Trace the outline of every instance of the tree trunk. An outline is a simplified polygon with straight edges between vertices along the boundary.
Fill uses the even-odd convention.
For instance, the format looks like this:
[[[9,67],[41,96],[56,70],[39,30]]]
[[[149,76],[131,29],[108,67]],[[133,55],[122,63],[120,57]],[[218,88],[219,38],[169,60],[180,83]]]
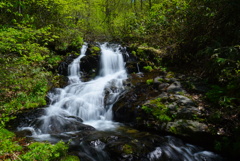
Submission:
[[[152,0],[149,0],[149,7],[151,10],[152,6]]]
[[[18,10],[19,14],[22,14],[21,4],[21,0],[19,0],[18,3],[19,3],[18,6]]]

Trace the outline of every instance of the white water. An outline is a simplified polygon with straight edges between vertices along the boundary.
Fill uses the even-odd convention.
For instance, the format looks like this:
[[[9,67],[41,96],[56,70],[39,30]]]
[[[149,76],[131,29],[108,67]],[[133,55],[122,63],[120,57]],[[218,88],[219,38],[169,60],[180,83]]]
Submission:
[[[68,67],[68,71],[69,75],[68,77],[69,79],[69,83],[79,83],[80,81],[80,76],[81,78],[80,71],[80,61],[83,56],[84,58],[87,49],[87,45],[86,43],[82,46],[80,55],[75,59],[74,60]]]
[[[91,125],[97,129],[102,130],[110,129],[116,127],[117,123],[112,122],[112,106],[115,102],[120,94],[124,89],[123,84],[123,80],[127,78],[127,74],[124,66],[125,66],[122,55],[118,48],[114,49],[107,47],[107,43],[100,46],[101,50],[101,61],[100,75],[94,79],[90,81],[86,82],[81,82],[80,76],[80,69],[79,64],[81,59],[85,54],[87,47],[87,45],[82,46],[81,55],[72,62],[69,66],[69,82],[70,84],[63,89],[57,89],[58,92],[48,94],[52,103],[46,110],[46,115],[40,118],[43,120],[42,130],[40,133],[46,133],[47,129],[51,127],[51,118],[59,118],[58,123],[64,124],[61,119],[62,116],[76,116],[82,119],[84,124]]]

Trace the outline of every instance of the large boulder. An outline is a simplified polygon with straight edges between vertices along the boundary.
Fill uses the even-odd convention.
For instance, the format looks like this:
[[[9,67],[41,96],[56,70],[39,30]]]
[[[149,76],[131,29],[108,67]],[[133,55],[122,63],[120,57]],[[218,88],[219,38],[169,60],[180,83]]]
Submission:
[[[120,122],[128,123],[139,129],[143,129],[160,133],[165,133],[170,134],[177,135],[182,137],[191,138],[190,140],[194,142],[198,140],[199,141],[198,137],[204,137],[209,136],[211,139],[211,134],[210,129],[207,124],[203,122],[202,118],[203,112],[199,107],[198,103],[193,100],[183,88],[180,81],[176,78],[167,78],[167,73],[159,76],[155,76],[153,79],[153,84],[147,86],[146,80],[150,78],[131,79],[134,85],[118,100],[113,107],[114,119]]]
[[[80,62],[81,77],[85,79],[90,79],[97,75],[98,74],[100,60],[99,59],[99,55],[87,55],[83,57]]]
[[[31,125],[35,129],[37,129],[37,131],[41,131],[41,133],[46,134],[57,134],[67,132],[79,131],[84,130],[95,130],[94,128],[88,125],[83,124],[81,119],[75,116],[67,116],[57,115],[54,115],[50,116],[43,116],[35,120]]]

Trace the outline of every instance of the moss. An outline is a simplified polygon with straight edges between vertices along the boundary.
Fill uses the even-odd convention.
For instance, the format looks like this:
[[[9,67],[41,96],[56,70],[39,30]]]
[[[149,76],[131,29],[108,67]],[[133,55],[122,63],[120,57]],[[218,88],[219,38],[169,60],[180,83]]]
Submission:
[[[167,82],[164,78],[160,78],[157,80],[161,83],[163,83]]]
[[[132,154],[133,153],[133,149],[131,145],[127,144],[124,144],[122,148],[123,148],[123,152],[126,154]]]
[[[166,78],[174,78],[175,76],[175,74],[174,73],[170,71],[170,72],[167,73]]]
[[[135,57],[136,55],[136,51],[132,51],[132,53]]]
[[[127,129],[127,133],[138,133],[138,130],[133,129],[129,129],[128,131]]]
[[[153,82],[153,79],[149,79],[145,82],[149,85],[153,84],[154,80]]]
[[[168,122],[172,120],[173,118],[173,116],[169,114],[169,109],[168,107],[164,105],[163,100],[161,98],[157,98],[157,99],[152,100],[147,104],[143,106],[142,107],[143,110],[148,113],[152,115],[159,121],[164,122]]]
[[[144,50],[139,48],[137,50],[137,54],[138,56],[142,56],[144,54]]]
[[[68,56],[77,56],[75,57],[79,56],[79,53],[74,51],[73,51],[69,52],[65,55]]]
[[[144,70],[149,72],[153,71],[153,70],[152,66],[144,66],[143,68]]]
[[[91,48],[93,51],[98,52],[101,50],[99,47],[95,46]]]
[[[169,130],[171,133],[175,134],[179,134],[179,133],[176,127],[171,126]]]
[[[89,48],[88,48],[90,51],[92,55],[99,55],[101,49],[99,47],[95,46],[89,46]]]

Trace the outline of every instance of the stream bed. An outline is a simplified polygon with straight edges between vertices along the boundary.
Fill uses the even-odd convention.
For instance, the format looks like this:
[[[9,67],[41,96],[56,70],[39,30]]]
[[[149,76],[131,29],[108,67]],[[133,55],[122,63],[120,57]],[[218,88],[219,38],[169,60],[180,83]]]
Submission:
[[[162,136],[134,129],[118,122],[113,122],[113,116],[112,107],[124,93],[128,76],[124,57],[129,56],[122,52],[122,47],[120,45],[104,43],[99,45],[101,52],[99,59],[99,67],[97,76],[91,80],[85,81],[81,81],[81,61],[86,55],[88,44],[84,44],[79,55],[68,67],[68,85],[63,88],[57,88],[49,92],[48,97],[50,101],[49,106],[43,109],[37,109],[24,114],[19,115],[15,122],[18,135],[26,136],[31,139],[38,141],[47,141],[55,143],[61,140],[69,144],[69,153],[78,156],[81,161],[120,161],[124,160],[135,161],[153,161],[157,160],[162,161],[219,161],[224,160],[219,155],[194,145],[186,143],[179,139],[173,136]]]

